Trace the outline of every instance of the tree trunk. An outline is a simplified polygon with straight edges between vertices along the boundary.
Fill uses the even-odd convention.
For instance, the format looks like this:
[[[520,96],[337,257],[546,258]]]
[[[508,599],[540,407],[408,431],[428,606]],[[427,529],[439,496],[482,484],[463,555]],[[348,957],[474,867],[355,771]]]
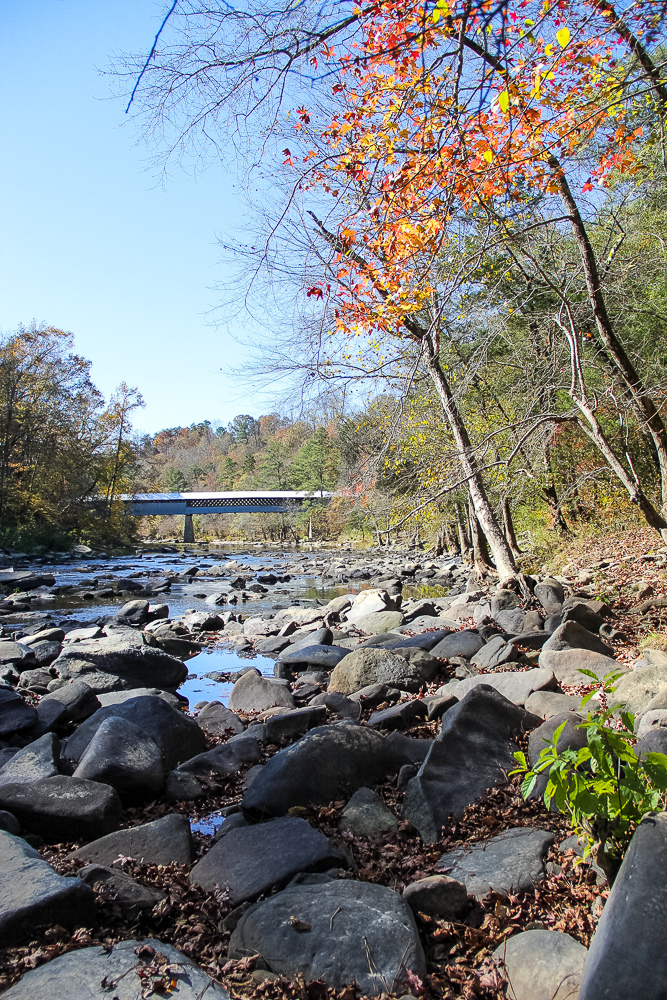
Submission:
[[[471,502],[468,503],[468,521],[473,547],[473,556],[474,572],[477,579],[481,581],[487,578],[490,574],[494,572],[494,568],[490,561],[489,551],[486,539],[476,516]]]
[[[468,562],[470,551],[470,544],[465,523],[458,503],[456,506],[456,518],[459,540],[460,554],[463,561]]]
[[[444,537],[447,554],[451,554],[456,552],[456,543],[452,531],[450,523],[446,522],[444,529]]]
[[[441,366],[431,337],[427,336],[424,341],[427,357],[427,367],[455,441],[462,470],[467,480],[467,486],[477,519],[490,547],[497,572],[501,579],[517,578],[517,571],[513,556],[488,498],[466,427],[461,417],[449,385]]]
[[[502,501],[503,519],[505,536],[514,556],[517,557],[522,553],[517,541],[511,513],[509,500],[506,496]]]

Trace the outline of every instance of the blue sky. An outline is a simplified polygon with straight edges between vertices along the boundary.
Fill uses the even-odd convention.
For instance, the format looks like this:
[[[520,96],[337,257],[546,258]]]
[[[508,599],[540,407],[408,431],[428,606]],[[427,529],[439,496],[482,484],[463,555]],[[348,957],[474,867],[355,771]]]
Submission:
[[[0,116],[4,149],[0,162],[1,221],[0,260],[0,330],[7,331],[34,319],[74,332],[78,352],[92,360],[94,381],[107,396],[122,379],[140,388],[148,405],[136,415],[135,426],[149,432],[206,419],[227,421],[240,411],[258,415],[267,410],[267,401],[248,398],[244,390],[225,374],[225,367],[238,361],[241,350],[229,332],[213,328],[210,318],[218,298],[212,286],[228,277],[219,262],[216,234],[233,236],[242,230],[242,210],[233,178],[213,166],[197,177],[175,169],[166,185],[158,183],[120,101],[111,98],[111,81],[99,73],[116,53],[127,51],[148,53],[165,8],[154,0],[0,0]]]

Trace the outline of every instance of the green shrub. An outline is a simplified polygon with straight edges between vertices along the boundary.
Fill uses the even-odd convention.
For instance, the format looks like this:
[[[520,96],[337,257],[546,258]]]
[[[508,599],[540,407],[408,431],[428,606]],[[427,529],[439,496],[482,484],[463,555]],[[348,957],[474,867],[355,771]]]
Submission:
[[[520,767],[512,774],[523,773],[522,794],[526,799],[532,791],[538,775],[548,770],[548,780],[544,793],[544,803],[549,808],[553,805],[569,818],[573,831],[585,841],[584,859],[592,855],[612,882],[636,827],[646,812],[665,808],[665,794],[667,790],[667,755],[653,752],[643,755],[635,753],[634,716],[617,704],[608,705],[608,697],[615,689],[613,685],[620,673],[610,673],[599,686],[603,695],[601,707],[589,713],[579,727],[586,730],[587,746],[577,750],[558,750],[558,741],[566,723],[555,731],[550,745],[546,745],[531,770],[522,752],[514,754]],[[582,700],[582,707],[592,698],[592,692]],[[584,670],[580,672],[598,680],[592,672]]]

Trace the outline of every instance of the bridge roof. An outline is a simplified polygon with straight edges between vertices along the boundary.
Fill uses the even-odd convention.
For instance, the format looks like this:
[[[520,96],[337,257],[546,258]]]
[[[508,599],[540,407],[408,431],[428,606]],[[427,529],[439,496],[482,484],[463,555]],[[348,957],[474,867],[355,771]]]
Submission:
[[[121,499],[128,501],[169,501],[190,500],[233,501],[240,497],[262,500],[274,499],[278,500],[295,499],[303,499],[313,497],[329,498],[334,494],[329,491],[302,491],[238,490],[223,492],[184,492],[162,493],[142,493],[122,495]]]

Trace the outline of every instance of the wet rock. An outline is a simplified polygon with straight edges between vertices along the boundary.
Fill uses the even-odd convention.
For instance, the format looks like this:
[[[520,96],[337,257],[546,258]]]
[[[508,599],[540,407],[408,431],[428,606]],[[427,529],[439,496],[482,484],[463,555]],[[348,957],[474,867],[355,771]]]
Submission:
[[[120,856],[133,858],[146,864],[167,865],[174,863],[182,865],[191,864],[195,855],[189,819],[181,814],[170,814],[155,821],[128,829],[120,830],[100,838],[74,851],[72,857],[88,862],[111,867]]]
[[[243,798],[241,805],[246,817],[257,820],[286,814],[292,806],[306,806],[312,803],[328,803],[339,795],[343,789],[355,790],[384,780],[389,774],[397,772],[406,759],[377,733],[350,723],[335,726],[319,727],[310,731],[296,743],[270,758]]]
[[[559,684],[571,685],[586,684],[590,683],[590,678],[580,672],[583,670],[590,670],[601,680],[611,672],[625,672],[625,668],[620,663],[609,656],[585,649],[559,650],[548,650],[542,647],[538,662],[539,666],[553,672]]]
[[[351,797],[342,812],[338,827],[341,832],[349,831],[352,835],[367,837],[373,840],[382,841],[388,833],[395,832],[398,828],[398,819],[376,792],[368,788],[360,788]]]
[[[199,713],[196,720],[201,729],[209,735],[220,737],[237,734],[244,731],[244,726],[236,714],[230,710],[220,702],[211,700]]]
[[[551,671],[543,668],[536,668],[528,671],[510,671],[492,674],[485,674],[461,680],[455,684],[449,683],[438,691],[446,695],[455,697],[462,700],[468,692],[481,685],[490,686],[516,705],[524,705],[526,701],[534,691],[556,687],[555,678]]]
[[[477,632],[464,630],[452,633],[435,645],[431,650],[432,655],[441,659],[448,659],[455,656],[460,656],[470,659],[486,644]]]
[[[583,649],[592,651],[605,656],[613,657],[614,650],[597,635],[589,631],[576,621],[567,621],[557,627],[542,648],[543,652],[548,651],[578,650]]]
[[[35,927],[58,924],[70,928],[82,925],[91,926],[95,920],[95,906],[93,892],[77,879],[58,875],[25,840],[0,829],[0,937],[4,946],[18,942],[34,935]]]
[[[152,738],[141,728],[123,717],[111,716],[102,722],[83,753],[73,776],[103,783],[114,787],[126,805],[156,798],[164,785],[165,777],[161,750]]]
[[[25,830],[41,835],[48,843],[100,837],[118,828],[122,810],[120,798],[115,790],[109,786],[88,780],[61,775],[57,775],[26,784],[9,784],[0,786],[0,807],[15,815]]]
[[[416,915],[422,913],[439,920],[453,921],[459,919],[466,911],[470,902],[466,885],[446,875],[435,875],[417,881],[406,886],[403,892],[403,897]]]
[[[17,752],[0,770],[0,786],[12,783],[28,783],[59,774],[57,765],[60,749],[60,742],[52,733],[48,733]]]
[[[150,963],[153,956],[160,952],[177,970],[174,977],[177,984],[170,994],[179,1000],[200,1000],[205,995],[207,1000],[229,1000],[229,992],[213,981],[186,956],[170,945],[151,938],[140,941],[132,940],[120,942],[110,947],[91,947],[66,953],[26,973],[19,982],[10,988],[4,996],[9,1000],[52,1000],[56,997],[66,997],[78,1000],[95,1000],[102,995],[100,991],[102,982],[113,984],[113,997],[119,1000],[136,1000],[144,981],[138,974],[142,966]]]
[[[515,1000],[574,1000],[578,997],[582,971],[587,952],[585,947],[567,934],[556,931],[535,929],[513,935],[495,950],[494,955],[503,965]]]
[[[299,885],[293,886],[249,908],[241,917],[230,939],[229,958],[234,959],[259,952],[267,968],[291,979],[301,972],[307,981],[322,980],[330,987],[339,988],[355,981],[364,995],[394,994],[407,969],[421,979],[426,975],[425,961],[411,909],[399,895],[386,887],[370,883],[344,880],[315,885]]]
[[[543,879],[545,872],[544,860],[548,850],[555,840],[551,832],[530,827],[521,827],[508,830],[491,839],[454,850],[442,855],[436,866],[436,871],[442,872],[464,884],[469,894],[481,901],[492,890],[504,896],[514,893],[531,891],[536,883]]]
[[[347,864],[347,860],[341,851],[321,833],[313,829],[305,820],[293,817],[284,817],[265,823],[233,829],[217,842],[190,872],[190,881],[208,890],[218,887],[229,895],[232,906],[257,897],[275,887],[284,885],[298,872],[321,871]]]
[[[160,697],[143,696],[130,699],[120,704],[101,708],[80,726],[66,744],[64,755],[70,760],[78,764],[91,740],[104,721],[113,716],[121,717],[137,726],[153,739],[162,752],[164,767],[168,770],[205,749],[207,744],[203,733],[195,721],[172,707]]]
[[[515,766],[514,753],[518,748],[514,740],[519,734],[535,727],[541,720],[515,705],[489,686],[482,684],[472,690],[443,716],[441,733],[433,744],[417,776],[408,783],[404,804],[404,815],[428,843],[436,842],[449,815],[457,816],[496,782],[505,780],[505,774]]]
[[[17,694],[9,689],[0,687],[0,738],[28,729],[37,722],[37,714],[34,708],[30,706]]]
[[[84,680],[96,693],[140,687],[156,687],[167,690],[175,690],[187,677],[187,669],[182,661],[144,642],[142,633],[134,632],[131,638],[126,634],[130,631],[124,629],[103,638],[72,644],[65,648],[53,665],[57,670],[59,677],[66,680]]]
[[[280,684],[275,684],[253,671],[248,671],[235,683],[229,698],[228,705],[230,709],[241,713],[250,712],[262,712],[276,706],[294,708],[294,701],[288,689]]]
[[[81,868],[77,873],[77,877],[86,885],[98,890],[104,887],[113,893],[114,901],[122,911],[124,918],[131,922],[137,921],[143,911],[151,909],[165,898],[166,894],[158,890],[142,885],[123,872],[111,869],[101,865],[93,864]]]
[[[418,690],[424,679],[421,670],[411,664],[404,658],[388,650],[373,648],[364,648],[348,653],[333,670],[329,685],[329,691],[337,691],[343,694],[349,695],[371,684],[383,683],[410,691]]]

